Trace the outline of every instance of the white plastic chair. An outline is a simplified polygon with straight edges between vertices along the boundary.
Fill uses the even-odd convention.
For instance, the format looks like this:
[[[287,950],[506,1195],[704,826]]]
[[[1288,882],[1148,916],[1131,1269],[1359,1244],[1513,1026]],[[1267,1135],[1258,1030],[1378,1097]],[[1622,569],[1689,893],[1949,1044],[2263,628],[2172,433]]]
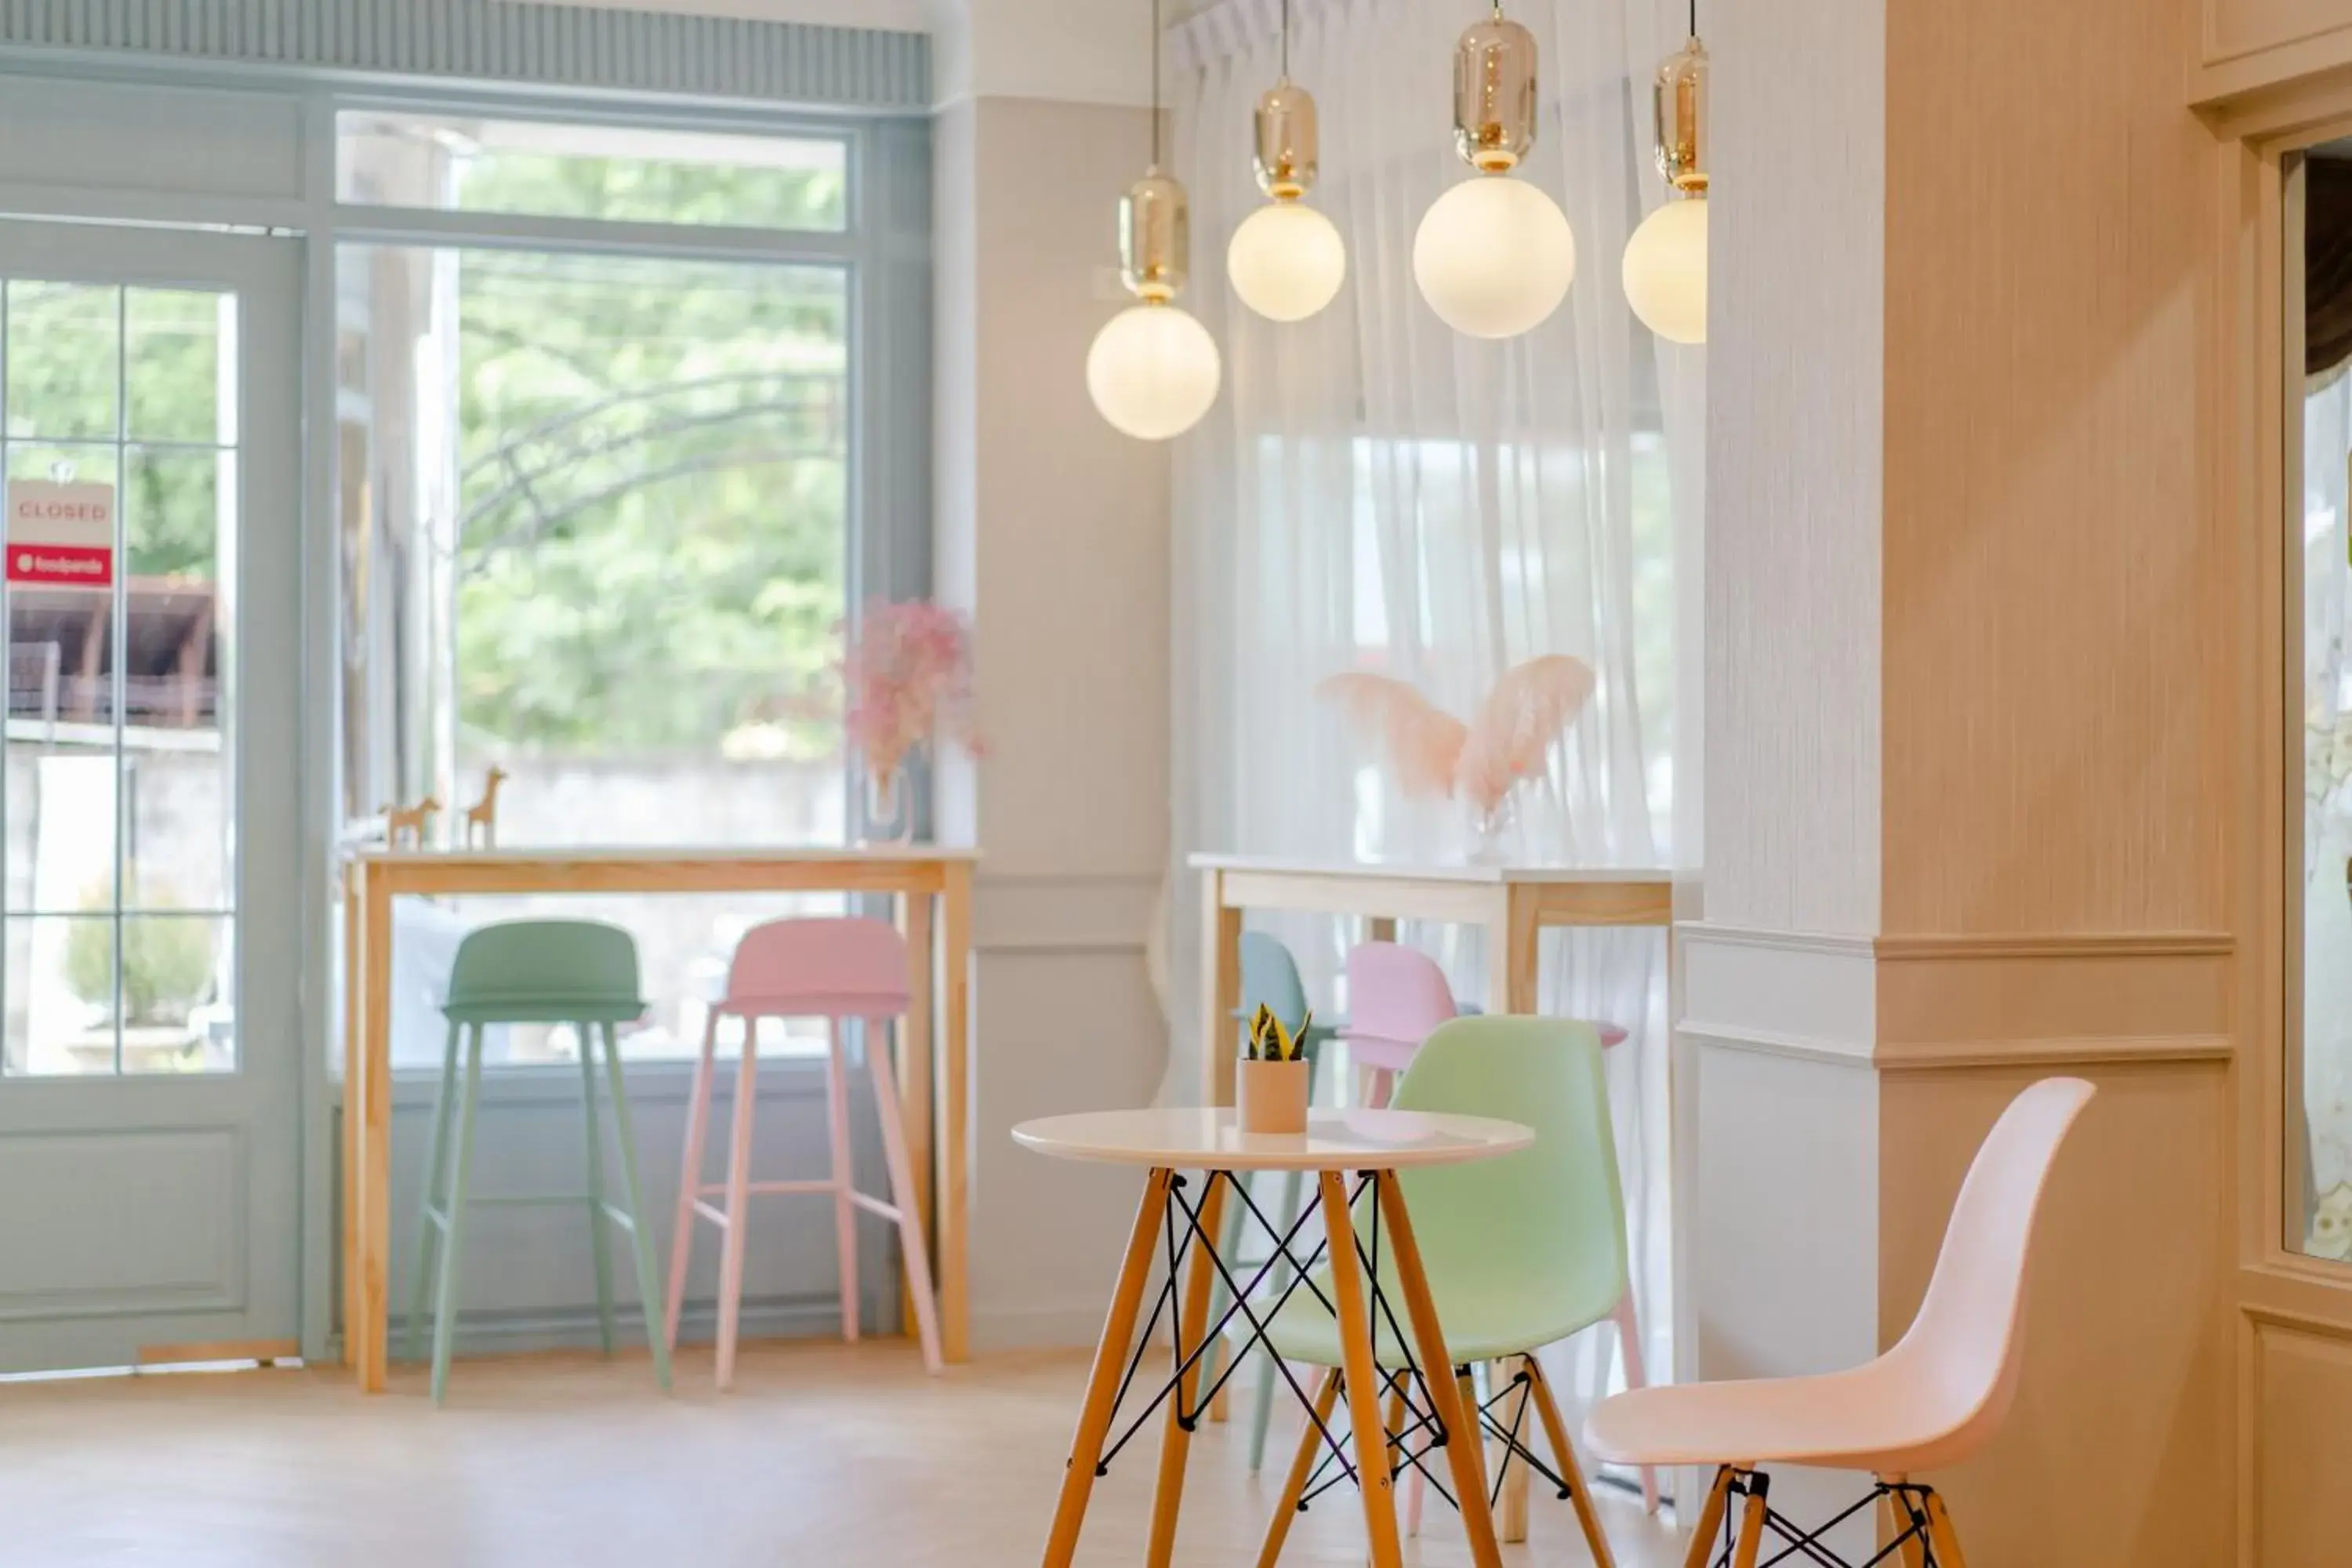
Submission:
[[[2021,1322],[2033,1220],[2056,1153],[2095,1088],[2079,1079],[2038,1081],[2012,1100],[1980,1147],[1957,1199],[1928,1290],[1909,1330],[1892,1350],[1861,1368],[1822,1375],[1656,1388],[1621,1394],[1596,1406],[1585,1425],[1585,1438],[1593,1456],[1621,1464],[1717,1466],[1714,1482],[1700,1510],[1685,1568],[1702,1568],[1717,1559],[1716,1539],[1735,1493],[1743,1499],[1731,1566],[1754,1568],[1768,1528],[1791,1544],[1809,1534],[1769,1509],[1764,1464],[1780,1463],[1870,1471],[1878,1484],[1849,1514],[1889,1498],[1900,1532],[1877,1559],[1931,1568],[1965,1568],[1959,1543],[1939,1495],[1909,1478],[1966,1459],[1997,1432],[2014,1397],[2021,1350]]]

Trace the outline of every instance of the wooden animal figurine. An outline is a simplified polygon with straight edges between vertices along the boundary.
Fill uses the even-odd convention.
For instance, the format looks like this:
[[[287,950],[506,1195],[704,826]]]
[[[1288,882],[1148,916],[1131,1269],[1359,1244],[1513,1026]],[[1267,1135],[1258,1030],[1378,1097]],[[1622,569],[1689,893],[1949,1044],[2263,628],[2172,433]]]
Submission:
[[[383,814],[385,820],[387,847],[396,849],[401,847],[404,835],[407,837],[411,847],[420,849],[424,847],[431,818],[440,810],[439,802],[428,795],[413,807],[384,807]]]
[[[488,770],[481,799],[465,811],[463,819],[466,847],[474,847],[474,831],[478,826],[481,830],[481,848],[495,848],[497,804],[500,785],[510,776],[500,767],[494,764]]]

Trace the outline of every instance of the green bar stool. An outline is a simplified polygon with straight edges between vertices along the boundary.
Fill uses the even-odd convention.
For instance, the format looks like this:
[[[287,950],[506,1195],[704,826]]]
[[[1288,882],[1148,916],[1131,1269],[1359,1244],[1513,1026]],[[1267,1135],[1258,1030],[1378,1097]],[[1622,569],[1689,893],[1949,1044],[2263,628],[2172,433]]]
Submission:
[[[643,1016],[636,949],[627,931],[598,921],[516,921],[481,926],[467,935],[456,953],[446,1003],[448,1033],[428,1155],[405,1352],[414,1357],[431,1288],[434,1314],[431,1394],[436,1405],[444,1399],[457,1299],[462,1219],[468,1203],[584,1205],[589,1218],[604,1352],[612,1354],[615,1339],[606,1221],[629,1233],[656,1379],[666,1391],[670,1385],[669,1358],[660,1325],[665,1315],[651,1242],[640,1222],[641,1189],[617,1040],[617,1025]],[[468,1186],[486,1026],[490,1024],[569,1024],[577,1031],[585,1109],[587,1193],[473,1198]],[[623,1192],[618,1202],[605,1197],[595,1058],[600,1037],[622,1167]],[[456,1113],[454,1170],[448,1172],[450,1119]],[[462,1093],[457,1084],[461,1037],[466,1059]],[[437,1276],[430,1272],[436,1232],[441,1241]]]

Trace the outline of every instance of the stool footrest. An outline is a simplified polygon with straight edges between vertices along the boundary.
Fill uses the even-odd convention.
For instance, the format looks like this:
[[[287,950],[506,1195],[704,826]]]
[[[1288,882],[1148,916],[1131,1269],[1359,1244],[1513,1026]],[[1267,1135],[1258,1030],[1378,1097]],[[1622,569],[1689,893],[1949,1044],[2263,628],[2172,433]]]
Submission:
[[[469,1194],[467,1201],[469,1205],[522,1206],[603,1205],[606,1201],[600,1194],[580,1193],[555,1194]]]

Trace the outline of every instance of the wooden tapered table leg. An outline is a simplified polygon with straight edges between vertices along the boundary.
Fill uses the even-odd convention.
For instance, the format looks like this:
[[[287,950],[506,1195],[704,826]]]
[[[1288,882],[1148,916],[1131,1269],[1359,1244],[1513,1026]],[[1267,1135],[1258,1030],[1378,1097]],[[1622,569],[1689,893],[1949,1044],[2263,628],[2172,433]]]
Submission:
[[[1685,1568],[1706,1568],[1713,1560],[1712,1543],[1717,1531],[1721,1528],[1732,1474],[1729,1467],[1720,1467],[1717,1470],[1700,1510],[1685,1559]]]
[[[943,1102],[940,1108],[942,1127],[937,1141],[941,1175],[935,1199],[941,1352],[946,1362],[958,1364],[970,1359],[969,1208],[969,1104],[972,903],[971,866],[966,861],[944,866],[942,892]]]
[[[1368,1532],[1371,1568],[1401,1568],[1402,1550],[1395,1510],[1366,1286],[1359,1263],[1344,1179],[1339,1172],[1327,1170],[1318,1173],[1319,1190],[1329,1246],[1330,1278],[1353,1433],[1357,1468]],[[1472,1516],[1475,1505],[1465,1500],[1465,1519]]]
[[[1233,1016],[1240,1003],[1240,939],[1242,932],[1242,910],[1223,905],[1223,873],[1212,868],[1202,875],[1202,1104],[1213,1107],[1234,1103],[1234,1067],[1237,1026]]]
[[[370,872],[362,881],[362,987],[360,1078],[362,1090],[358,1172],[360,1338],[354,1363],[362,1391],[375,1394],[384,1390],[388,1352],[388,1279],[390,1239],[389,1173],[390,1168],[392,900],[389,883],[382,874]]]
[[[1181,1373],[1176,1392],[1169,1402],[1147,1552],[1149,1568],[1166,1568],[1171,1562],[1189,1452],[1192,1414],[1206,1355],[1202,1355]],[[1179,1310],[1175,1342],[1180,1363],[1192,1356],[1206,1334],[1213,1284],[1217,1271],[1213,1245],[1218,1239],[1230,1181],[1239,1178],[1207,1172],[1198,1218],[1199,1231],[1192,1239],[1192,1252]]]
[[[909,1168],[913,1174],[913,1200],[918,1215],[918,1231],[925,1239],[937,1275],[938,1244],[929,1223],[933,1210],[933,1083],[934,974],[937,956],[933,949],[932,894],[927,890],[904,893],[898,900],[898,923],[908,954],[908,1005],[898,1037],[897,1069],[900,1114]],[[911,1335],[917,1321],[908,1282],[902,1272],[900,1284],[901,1326]]]
[[[1095,1358],[1043,1560],[1044,1568],[1067,1568],[1073,1561],[1135,1329],[1173,1173],[1157,1168],[1150,1173],[1131,1230],[1113,1298]]]
[[[362,1325],[360,1245],[360,1212],[361,1124],[364,1114],[362,1035],[362,866],[352,862],[342,869],[344,1072],[341,1121],[341,1252],[342,1280],[342,1365],[356,1368],[358,1335]]]
[[[1398,1178],[1392,1170],[1375,1174],[1379,1211],[1388,1230],[1399,1283],[1425,1381],[1437,1418],[1448,1435],[1445,1452],[1475,1563],[1481,1568],[1496,1568],[1501,1560],[1495,1528],[1486,1503],[1486,1484],[1481,1457],[1475,1397],[1465,1405],[1443,1333]],[[1352,1250],[1334,1239],[1335,1255],[1344,1249],[1352,1262]]]

